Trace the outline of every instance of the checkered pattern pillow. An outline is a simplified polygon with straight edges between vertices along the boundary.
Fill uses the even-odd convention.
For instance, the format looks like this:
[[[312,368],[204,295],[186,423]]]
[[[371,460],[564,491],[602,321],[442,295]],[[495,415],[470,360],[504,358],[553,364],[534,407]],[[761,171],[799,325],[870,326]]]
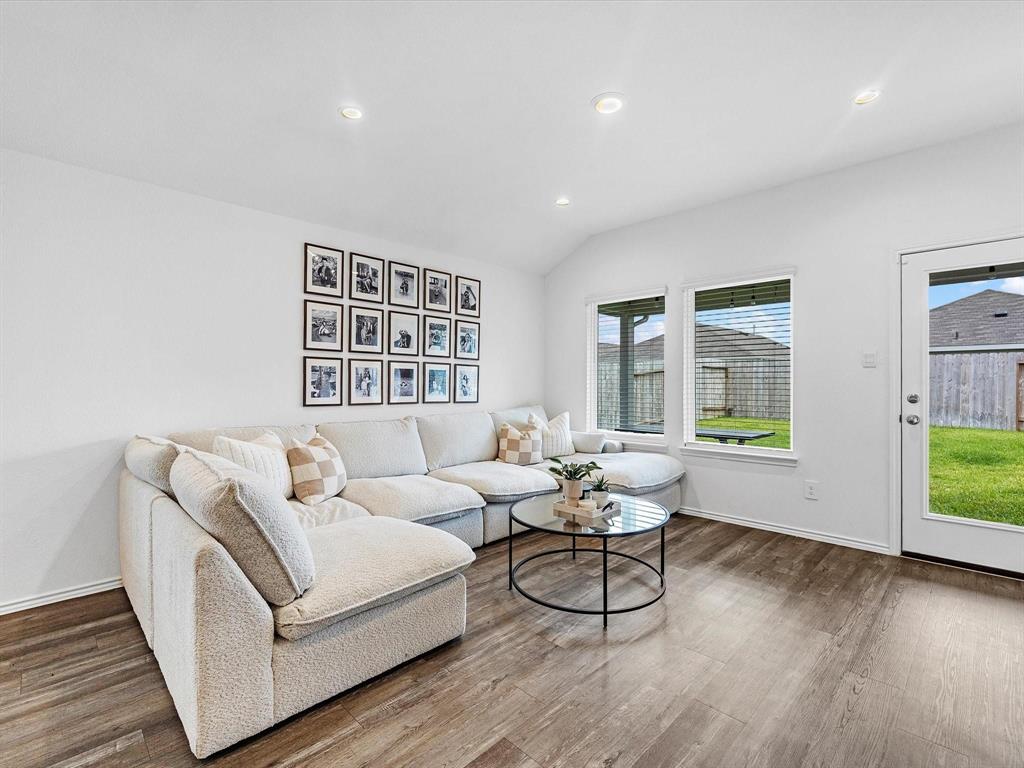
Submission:
[[[503,423],[499,429],[498,461],[522,466],[536,464],[542,461],[542,439],[539,431],[531,430],[521,432],[507,423]]]
[[[341,458],[336,448],[318,433],[308,444],[292,438],[287,457],[291,472],[295,496],[302,504],[315,505],[335,496],[343,490],[347,481],[347,474]]]

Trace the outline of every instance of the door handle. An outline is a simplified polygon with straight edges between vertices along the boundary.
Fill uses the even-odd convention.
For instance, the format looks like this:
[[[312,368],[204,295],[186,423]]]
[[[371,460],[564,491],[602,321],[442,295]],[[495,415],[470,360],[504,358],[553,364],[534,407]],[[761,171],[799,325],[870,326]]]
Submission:
[[[920,423],[920,417],[916,415],[910,415],[906,417],[906,422],[910,425],[916,425]]]

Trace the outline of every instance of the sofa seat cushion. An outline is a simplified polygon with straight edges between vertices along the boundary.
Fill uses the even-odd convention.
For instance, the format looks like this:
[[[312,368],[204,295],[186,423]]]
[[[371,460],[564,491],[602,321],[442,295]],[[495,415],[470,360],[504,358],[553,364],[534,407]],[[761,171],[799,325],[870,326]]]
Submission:
[[[431,471],[430,476],[446,482],[464,484],[477,492],[489,503],[510,502],[544,493],[549,493],[558,489],[558,484],[550,473],[531,468],[494,461],[481,461],[453,466]]]
[[[356,614],[394,601],[445,579],[465,569],[476,559],[472,549],[456,537],[431,527],[383,516],[369,516],[311,529],[307,533],[316,569],[316,580],[301,598],[273,611],[276,631],[284,639],[299,640]]]
[[[466,485],[447,482],[425,475],[408,475],[396,477],[350,480],[341,497],[365,508],[373,515],[392,517],[426,524],[430,524],[458,516],[484,506],[485,502],[478,492]]]
[[[303,529],[309,529],[344,521],[360,517],[368,517],[371,513],[360,505],[336,496],[315,505],[306,505],[296,499],[289,499],[288,503],[295,512],[300,524]]]
[[[653,492],[679,480],[685,473],[682,463],[673,457],[662,453],[631,452],[592,454],[577,453],[561,458],[565,462],[585,463],[592,460],[601,466],[601,470],[595,470],[594,476],[604,475],[612,485],[612,491],[618,492],[639,493]],[[536,467],[546,469],[552,464],[547,462]]]

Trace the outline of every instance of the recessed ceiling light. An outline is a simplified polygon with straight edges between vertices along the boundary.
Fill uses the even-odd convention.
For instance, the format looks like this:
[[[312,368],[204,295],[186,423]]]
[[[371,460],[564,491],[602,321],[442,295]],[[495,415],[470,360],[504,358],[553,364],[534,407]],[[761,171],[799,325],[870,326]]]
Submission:
[[[571,201],[566,197],[562,196],[555,200],[555,205],[559,207],[566,207],[570,205]]]
[[[609,92],[600,94],[593,99],[591,103],[595,110],[601,114],[612,114],[622,109],[625,102],[625,98],[622,93]]]
[[[345,106],[340,108],[339,109],[339,114],[345,118],[351,120],[357,120],[363,118],[363,111],[357,107],[351,106]]]
[[[880,96],[880,90],[870,89],[858,94],[854,99],[854,103],[858,105],[864,105],[872,102]]]

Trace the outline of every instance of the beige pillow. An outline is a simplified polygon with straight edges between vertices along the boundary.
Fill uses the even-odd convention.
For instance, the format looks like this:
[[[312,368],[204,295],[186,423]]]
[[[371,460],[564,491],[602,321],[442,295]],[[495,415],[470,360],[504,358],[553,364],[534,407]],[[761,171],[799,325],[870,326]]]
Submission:
[[[525,466],[539,463],[543,460],[542,451],[542,438],[540,430],[529,430],[521,431],[507,423],[503,423],[499,428],[498,437],[498,453],[497,460],[507,463]]]
[[[284,498],[290,498],[293,493],[291,470],[288,462],[285,448],[280,438],[273,433],[268,432],[250,442],[219,435],[213,439],[213,454],[227,459],[268,479],[280,490]]]
[[[168,494],[174,495],[170,483],[170,470],[183,447],[165,438],[138,435],[126,445],[124,457],[127,468],[138,478],[151,484]]]
[[[335,496],[343,490],[347,481],[346,469],[336,448],[318,433],[308,444],[293,438],[287,452],[295,496],[302,504],[315,505]]]
[[[564,412],[547,422],[535,414],[530,413],[528,421],[529,425],[540,430],[542,437],[542,454],[545,459],[555,456],[559,457],[574,454],[575,450],[571,434],[568,412]]]

